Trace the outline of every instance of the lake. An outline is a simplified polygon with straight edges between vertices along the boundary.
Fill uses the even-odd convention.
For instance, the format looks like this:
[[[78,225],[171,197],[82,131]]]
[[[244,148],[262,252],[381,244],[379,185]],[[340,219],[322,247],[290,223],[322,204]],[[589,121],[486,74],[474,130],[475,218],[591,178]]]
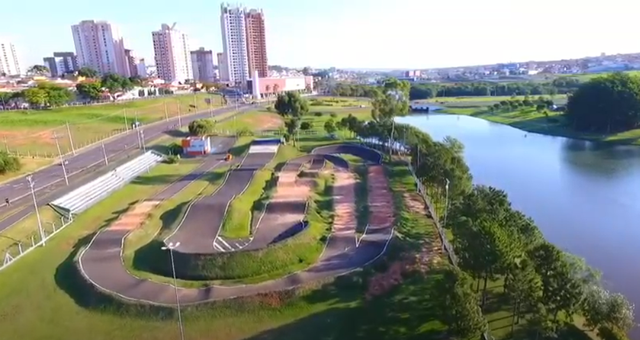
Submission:
[[[640,305],[640,146],[604,145],[585,141],[527,133],[509,126],[493,123],[475,117],[440,114],[401,117],[396,121],[413,125],[429,133],[436,141],[451,135],[466,145],[464,155],[476,183],[489,185],[505,190],[511,199],[513,206],[533,218],[548,240],[564,250],[585,258],[589,264],[602,272],[604,285],[613,291],[621,292],[636,305]],[[635,331],[634,338],[640,338],[640,332]]]

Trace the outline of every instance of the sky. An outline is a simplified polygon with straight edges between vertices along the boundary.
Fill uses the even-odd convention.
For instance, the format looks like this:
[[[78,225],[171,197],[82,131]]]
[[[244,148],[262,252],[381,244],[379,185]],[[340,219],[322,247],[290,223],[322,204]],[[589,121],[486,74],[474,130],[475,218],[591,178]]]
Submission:
[[[538,0],[533,2],[516,0],[321,0],[245,0],[244,6],[264,9],[266,21],[268,58],[270,65],[378,69],[417,69],[592,56],[603,52],[608,54],[640,52],[640,28],[637,24],[638,3],[633,0],[613,0],[588,2],[575,0]],[[17,6],[24,15],[4,15],[0,27],[0,37],[15,44],[22,65],[42,64],[42,59],[56,51],[75,51],[70,26],[84,20],[106,20],[118,26],[124,38],[126,47],[153,64],[151,31],[159,29],[162,23],[177,23],[177,28],[189,35],[192,50],[202,47],[218,52],[222,50],[220,26],[220,2],[208,0],[177,1],[173,0],[116,0],[92,2],[76,0],[59,0],[55,6],[43,0],[21,0]],[[47,10],[28,10],[40,7]]]

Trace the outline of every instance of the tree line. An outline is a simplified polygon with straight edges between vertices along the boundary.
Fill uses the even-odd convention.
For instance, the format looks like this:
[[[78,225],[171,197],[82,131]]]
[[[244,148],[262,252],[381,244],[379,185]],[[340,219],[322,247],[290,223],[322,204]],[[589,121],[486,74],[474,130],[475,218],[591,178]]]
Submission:
[[[542,95],[547,95],[566,94],[575,91],[582,83],[578,80],[574,78],[559,78],[547,83],[522,82],[512,83],[494,83],[482,82],[468,83],[438,84],[410,83],[409,100],[422,100],[437,97],[489,96],[509,96],[516,95],[520,96],[529,95],[537,96]],[[331,94],[336,96],[357,97],[367,97],[371,98],[375,97],[376,91],[380,89],[380,85],[368,85],[360,84],[338,83],[331,90]]]
[[[576,315],[583,316],[587,325],[604,340],[627,339],[626,333],[634,326],[634,307],[623,295],[609,292],[601,286],[599,273],[587,265],[583,260],[561,250],[546,240],[532,219],[513,208],[506,193],[494,187],[472,184],[472,177],[463,157],[464,145],[450,136],[442,141],[434,141],[428,134],[408,125],[393,123],[394,116],[407,114],[405,107],[407,99],[392,94],[399,89],[388,82],[387,90],[374,99],[374,119],[366,123],[351,115],[342,119],[337,126],[348,130],[355,136],[376,138],[381,141],[400,140],[408,149],[409,159],[418,179],[429,189],[431,198],[438,206],[449,206],[445,227],[451,231],[458,265],[447,267],[438,286],[443,305],[441,321],[445,323],[451,336],[458,339],[476,338],[489,327],[482,314],[489,309],[489,282],[499,282],[503,294],[512,308],[511,329],[519,324],[524,325],[531,338],[556,338],[561,336]],[[444,203],[445,193],[448,199]]]

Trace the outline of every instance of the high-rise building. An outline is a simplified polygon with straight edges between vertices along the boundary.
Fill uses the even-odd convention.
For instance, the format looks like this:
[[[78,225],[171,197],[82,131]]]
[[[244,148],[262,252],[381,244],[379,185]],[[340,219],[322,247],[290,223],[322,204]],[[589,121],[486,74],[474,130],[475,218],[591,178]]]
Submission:
[[[133,50],[129,49],[125,49],[125,56],[127,60],[127,63],[131,77],[135,77],[146,78],[146,67],[145,62],[143,58],[138,58],[135,54]]]
[[[76,55],[72,52],[54,52],[52,57],[47,57],[43,58],[44,65],[48,67],[50,71],[52,77],[58,77],[62,76],[66,73],[70,73],[78,70],[79,69]]]
[[[128,77],[131,75],[125,55],[124,41],[116,26],[106,21],[85,20],[76,25],[72,25],[72,30],[76,52],[78,65],[80,67],[88,67],[96,70],[99,74],[103,75],[109,73],[113,73]]]
[[[191,60],[194,80],[201,82],[213,82],[215,77],[213,58],[213,54],[212,50],[205,50],[203,46],[197,50],[191,52]]]
[[[226,60],[226,64],[228,79],[233,85],[240,84],[245,84],[249,76],[249,67],[248,60],[247,41],[245,17],[246,11],[244,7],[239,6],[232,6],[223,3],[221,6],[221,25],[223,48],[224,55]]]
[[[223,81],[229,81],[229,78],[228,69],[226,65],[226,58],[224,53],[217,53],[218,71],[220,80]]]
[[[191,61],[190,57],[188,36],[175,28],[176,22],[171,26],[162,23],[160,30],[152,32],[155,60],[158,77],[166,82],[172,83],[175,82],[184,82],[193,79],[193,74]]]
[[[0,75],[12,76],[21,74],[21,69],[19,63],[18,56],[16,52],[15,46],[9,41],[0,41]]]
[[[267,51],[266,46],[266,37],[264,15],[263,10],[252,9],[245,13],[246,35],[247,48],[248,56],[249,74],[254,75],[257,70],[259,77],[268,77]]]

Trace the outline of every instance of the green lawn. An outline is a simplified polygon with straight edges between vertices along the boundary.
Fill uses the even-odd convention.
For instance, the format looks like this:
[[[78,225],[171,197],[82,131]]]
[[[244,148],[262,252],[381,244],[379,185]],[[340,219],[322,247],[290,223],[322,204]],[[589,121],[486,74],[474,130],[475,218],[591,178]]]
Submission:
[[[144,124],[191,113],[211,107],[221,107],[221,97],[210,94],[197,94],[195,95],[182,95],[132,101],[114,104],[66,107],[47,110],[34,110],[8,111],[2,113],[2,123],[0,127],[0,142],[4,143],[3,147],[13,153],[23,156],[52,157],[57,154],[55,139],[57,135],[62,153],[67,153],[71,151],[71,139],[76,150],[129,129],[136,120]],[[206,103],[204,99],[211,99],[211,105]],[[69,129],[65,126],[69,122]]]
[[[438,242],[432,222],[421,211],[408,208],[403,197],[409,192],[413,192],[415,185],[406,167],[395,163],[387,166],[396,209],[396,237],[392,240],[385,256],[366,269],[332,281],[311,286],[298,290],[266,294],[247,298],[182,308],[186,339],[243,339],[306,339],[442,339],[444,328],[437,316],[444,306],[434,286],[440,278],[436,260],[426,274],[412,271],[403,276],[403,282],[387,293],[368,300],[363,299],[369,278],[386,270],[392,262],[422,251],[426,242]],[[73,338],[99,340],[124,339],[161,340],[179,338],[175,309],[160,307],[143,307],[121,302],[112,297],[99,293],[80,277],[74,263],[79,250],[88,243],[95,231],[108,225],[138,202],[149,197],[196,166],[184,160],[178,165],[160,165],[79,216],[74,223],[50,240],[47,246],[35,251],[0,273],[0,328],[7,339],[58,340]],[[154,234],[149,227],[164,228],[177,219],[184,204],[204,186],[203,194],[214,189],[220,176],[215,173],[192,184],[185,192],[154,212],[145,228],[132,234],[125,245],[128,255],[134,240],[141,242]],[[307,150],[321,142],[321,138],[310,136],[300,140],[300,149]],[[164,214],[160,209],[175,206],[176,211]],[[246,147],[240,144],[236,151]],[[326,200],[317,204],[330,204]]]

